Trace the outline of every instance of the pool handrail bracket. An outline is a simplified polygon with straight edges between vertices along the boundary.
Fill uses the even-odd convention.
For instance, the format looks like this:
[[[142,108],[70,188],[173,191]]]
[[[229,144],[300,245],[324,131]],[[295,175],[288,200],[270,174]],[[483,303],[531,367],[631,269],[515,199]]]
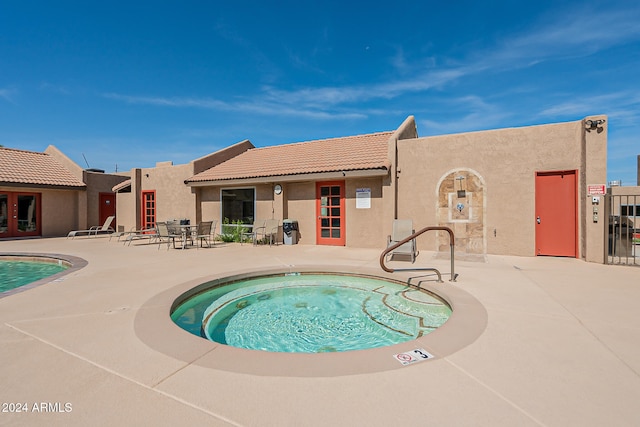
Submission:
[[[421,229],[402,240],[386,248],[380,256],[380,265],[383,270],[387,272],[392,273],[397,270],[387,267],[385,264],[385,258],[388,253],[408,242],[420,235],[428,231],[447,231],[449,235],[450,245],[451,269],[450,282],[455,282],[457,277],[455,273],[454,255],[455,249],[455,240],[453,231],[451,228],[444,226],[429,226]],[[411,268],[409,269],[402,269],[402,271],[415,270],[426,270],[435,271],[438,276],[438,282],[442,282],[441,274],[436,268]]]

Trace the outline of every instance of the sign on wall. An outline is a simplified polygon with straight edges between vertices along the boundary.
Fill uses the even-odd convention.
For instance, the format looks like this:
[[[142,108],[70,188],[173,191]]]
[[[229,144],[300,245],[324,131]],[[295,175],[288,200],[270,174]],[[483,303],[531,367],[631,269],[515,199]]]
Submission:
[[[356,188],[356,209],[367,209],[371,208],[371,188]]]
[[[595,185],[588,185],[587,187],[588,191],[588,195],[602,195],[606,194],[606,188],[605,184],[597,184]]]

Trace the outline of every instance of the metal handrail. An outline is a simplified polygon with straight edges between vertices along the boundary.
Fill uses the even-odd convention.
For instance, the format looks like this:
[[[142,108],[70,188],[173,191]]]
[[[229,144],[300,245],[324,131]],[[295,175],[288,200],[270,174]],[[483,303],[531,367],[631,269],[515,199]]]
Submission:
[[[450,239],[451,263],[451,275],[450,282],[455,282],[457,275],[455,274],[454,259],[454,254],[455,240],[453,231],[449,227],[441,226],[428,226],[412,234],[406,238],[386,248],[382,253],[380,257],[380,265],[383,270],[392,274],[396,270],[387,267],[384,263],[386,255],[390,252],[415,238],[420,235],[428,231],[448,231]],[[435,268],[413,268],[411,269],[402,269],[403,271],[412,270],[424,270],[435,271],[438,276],[438,282],[442,282],[441,273]]]

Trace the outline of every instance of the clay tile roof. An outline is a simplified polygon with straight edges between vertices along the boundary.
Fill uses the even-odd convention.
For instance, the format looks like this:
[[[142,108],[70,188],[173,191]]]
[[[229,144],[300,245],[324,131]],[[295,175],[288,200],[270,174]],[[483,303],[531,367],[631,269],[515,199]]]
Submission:
[[[34,152],[0,147],[0,182],[5,183],[56,186],[85,188],[86,185],[58,162],[55,158],[45,153]]]
[[[195,182],[240,179],[328,172],[379,169],[387,169],[391,166],[388,157],[388,141],[393,132],[381,132],[372,134],[328,139],[250,149],[220,164],[191,177],[187,182]]]
[[[121,190],[131,186],[132,184],[132,180],[130,179],[126,179],[126,180],[112,187],[112,191],[115,192],[117,192]]]

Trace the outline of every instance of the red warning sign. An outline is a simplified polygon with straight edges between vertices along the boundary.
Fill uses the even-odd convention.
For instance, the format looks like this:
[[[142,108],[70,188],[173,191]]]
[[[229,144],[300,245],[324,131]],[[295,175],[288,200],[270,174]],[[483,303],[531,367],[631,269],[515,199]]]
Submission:
[[[588,195],[602,195],[606,194],[606,185],[604,184],[598,184],[596,185],[587,185]]]

